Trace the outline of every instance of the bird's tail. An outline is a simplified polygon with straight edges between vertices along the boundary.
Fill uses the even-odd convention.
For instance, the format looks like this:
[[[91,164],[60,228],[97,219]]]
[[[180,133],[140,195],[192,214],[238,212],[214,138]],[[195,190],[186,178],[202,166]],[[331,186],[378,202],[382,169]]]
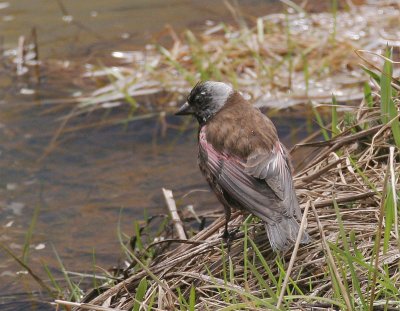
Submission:
[[[289,218],[285,217],[279,223],[271,224],[266,223],[265,226],[266,230],[271,246],[274,251],[284,251],[288,249],[295,244],[300,227],[297,221],[293,217]],[[300,244],[306,244],[310,243],[311,239],[309,235],[304,230],[301,240]]]

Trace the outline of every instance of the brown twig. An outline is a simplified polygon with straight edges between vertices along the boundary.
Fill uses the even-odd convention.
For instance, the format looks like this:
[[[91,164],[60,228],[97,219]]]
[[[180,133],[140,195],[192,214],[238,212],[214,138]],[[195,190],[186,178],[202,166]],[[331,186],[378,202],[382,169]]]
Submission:
[[[175,200],[174,200],[172,191],[164,188],[162,188],[162,190],[165,200],[168,209],[174,225],[176,231],[178,235],[181,240],[187,240],[186,234],[184,228],[183,229],[183,224],[177,211]]]
[[[325,251],[326,252],[328,261],[329,261],[332,268],[332,271],[335,275],[338,285],[339,286],[346,304],[347,310],[351,310],[353,309],[346,289],[343,284],[343,283],[339,274],[339,271],[336,265],[328,244],[327,241],[324,231],[324,229],[319,219],[319,217],[316,209],[313,203],[311,203],[311,207],[314,213],[316,222],[321,236],[321,242]]]
[[[286,272],[284,281],[281,287],[281,291],[278,300],[277,305],[277,309],[280,309],[284,298],[285,293],[293,267],[296,258],[300,243],[306,224],[307,220],[307,216],[310,205],[310,201],[308,201],[305,207],[299,231],[292,254],[289,264],[289,265]]]
[[[383,186],[383,190],[380,203],[379,214],[378,222],[376,232],[374,249],[375,259],[371,285],[370,294],[370,300],[369,311],[373,311],[374,307],[375,294],[375,290],[377,275],[379,268],[378,269],[379,259],[379,250],[381,242],[383,220],[385,212],[385,204],[387,192],[387,188],[388,178],[390,174],[390,159],[388,159],[387,172],[386,170]],[[371,262],[372,264],[372,259]]]
[[[88,303],[80,303],[72,302],[61,300],[55,300],[55,303],[58,305],[67,306],[65,307],[70,307],[69,310],[71,307],[75,308],[77,307],[81,309],[91,310],[100,311],[122,311],[122,310],[114,308],[110,308],[102,306],[92,304]]]
[[[338,203],[345,203],[352,202],[370,197],[374,196],[377,192],[371,191],[363,193],[355,194],[354,194],[346,196],[340,196],[334,199]],[[326,200],[316,201],[314,205],[318,208],[329,206],[332,206],[334,201],[333,199],[330,199]]]

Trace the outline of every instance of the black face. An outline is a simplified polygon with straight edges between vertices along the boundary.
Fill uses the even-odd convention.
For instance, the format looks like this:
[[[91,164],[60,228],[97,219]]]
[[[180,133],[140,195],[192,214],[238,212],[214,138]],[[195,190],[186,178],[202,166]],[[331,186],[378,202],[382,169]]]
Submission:
[[[193,114],[198,121],[201,126],[212,116],[212,109],[213,111],[212,102],[213,97],[210,92],[209,88],[207,88],[206,84],[202,82],[198,82],[192,90],[187,99],[187,101],[194,113]]]
[[[233,91],[231,87],[225,83],[212,81],[206,81],[197,83],[190,93],[187,99],[187,103],[182,106],[176,114],[179,115],[186,115],[190,114],[194,115],[197,119],[200,125],[204,124],[213,116],[224,106],[226,101],[229,96]]]

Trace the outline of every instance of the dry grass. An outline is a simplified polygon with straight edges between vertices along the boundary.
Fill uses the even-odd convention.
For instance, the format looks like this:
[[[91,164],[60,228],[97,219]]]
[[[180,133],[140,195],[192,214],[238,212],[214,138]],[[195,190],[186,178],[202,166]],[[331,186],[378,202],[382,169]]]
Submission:
[[[398,147],[400,143],[398,81],[389,60],[384,63],[382,73],[370,73],[372,83],[361,92],[359,84],[363,80],[355,66],[358,61],[352,50],[361,48],[373,50],[382,48],[382,35],[387,33],[399,13],[397,5],[380,2],[378,6],[371,5],[352,8],[349,12],[338,13],[336,17],[324,13],[306,16],[295,14],[269,16],[259,19],[254,29],[233,30],[220,25],[211,28],[198,38],[188,33],[184,42],[171,32],[175,43],[171,50],[149,50],[144,65],[151,59],[154,64],[151,71],[136,68],[130,74],[129,86],[121,84],[123,89],[157,92],[167,89],[177,93],[185,93],[190,85],[197,79],[228,79],[258,101],[258,105],[267,105],[279,97],[278,106],[313,100],[320,102],[331,100],[331,92],[335,90],[338,100],[360,99],[360,106],[338,117],[339,106],[333,100],[331,132],[323,129],[329,140],[316,143],[305,142],[294,149],[293,153],[306,149],[310,151],[295,178],[297,193],[308,223],[307,230],[314,240],[311,244],[294,249],[293,253],[277,254],[272,252],[262,224],[252,217],[235,212],[230,223],[231,228],[240,228],[235,240],[227,246],[221,238],[225,222],[224,215],[187,240],[176,239],[172,223],[156,239],[144,245],[136,243],[134,252],[126,252],[132,263],[123,273],[118,274],[119,281],[111,281],[98,293],[92,292],[75,308],[137,310],[305,310],[398,310],[400,306],[400,253],[398,197],[399,187],[400,156]],[[370,61],[374,68],[382,68],[374,54]],[[111,88],[98,91],[99,98],[111,92]],[[152,74],[157,74],[159,79],[152,81]],[[267,93],[262,91],[265,85],[270,86]],[[142,241],[139,231],[135,241]],[[128,91],[129,97],[138,95]],[[58,303],[73,306],[66,301]],[[200,62],[195,59],[202,55]],[[391,41],[396,46],[398,40]]]
[[[77,306],[95,309],[99,306],[124,310],[240,310],[275,310],[279,309],[308,310],[338,309],[343,310],[397,310],[400,306],[400,252],[398,199],[399,149],[394,146],[393,122],[398,122],[398,116],[385,124],[381,124],[381,95],[384,87],[381,83],[381,88],[377,86],[370,99],[363,100],[358,108],[336,125],[335,136],[326,142],[300,144],[294,151],[305,148],[313,149],[314,158],[307,157],[308,163],[296,174],[295,184],[302,208],[307,210],[307,230],[313,239],[312,243],[287,254],[277,254],[272,252],[261,223],[238,212],[234,214],[229,226],[241,228],[236,238],[228,248],[221,238],[225,221],[223,215],[205,229],[192,236],[189,240],[178,240],[172,231],[164,231],[162,240],[136,249],[131,255],[132,265],[124,274],[123,280],[106,288],[104,292],[83,300],[86,304]],[[399,99],[396,94],[392,99],[398,110]]]
[[[239,28],[220,24],[210,26],[198,37],[187,31],[182,38],[169,29],[174,44],[168,49],[155,45],[149,46],[147,50],[113,55],[129,61],[124,66],[111,68],[92,68],[85,76],[107,84],[80,102],[80,110],[74,110],[73,115],[94,109],[115,107],[124,100],[131,104],[133,110],[141,105],[136,99],[144,95],[168,93],[164,102],[173,106],[197,80],[212,79],[230,81],[260,106],[286,107],[305,102],[330,103],[332,91],[339,101],[360,100],[362,104],[332,126],[333,139],[324,142],[304,144],[294,150],[311,149],[312,153],[297,173],[295,183],[302,208],[307,210],[307,230],[314,241],[290,254],[277,254],[272,252],[262,225],[251,217],[235,213],[229,227],[240,227],[237,239],[228,247],[221,238],[225,221],[223,216],[187,240],[177,239],[170,225],[159,235],[163,238],[143,245],[136,243],[134,252],[125,249],[132,265],[101,288],[94,291],[78,305],[63,301],[58,304],[97,310],[245,310],[306,309],[397,310],[400,306],[400,258],[398,193],[399,149],[395,147],[399,100],[397,90],[388,88],[396,115],[382,123],[382,84],[375,80],[371,101],[360,88],[367,79],[357,65],[360,59],[352,51],[362,49],[380,52],[388,41],[395,46],[400,45],[397,27],[400,14],[398,2],[380,1],[375,4],[352,7],[347,12],[310,14],[296,13],[272,15],[257,19],[252,27]],[[375,65],[380,59],[373,55],[369,60]],[[142,241],[139,229],[135,241]],[[397,81],[388,79],[388,85]]]
[[[88,109],[113,107],[127,101],[134,109],[147,106],[137,102],[142,96],[152,94],[170,94],[162,104],[163,108],[176,105],[197,81],[211,79],[225,81],[229,81],[248,96],[259,106],[266,106],[280,109],[300,103],[329,103],[333,92],[339,101],[362,100],[362,83],[368,79],[358,65],[360,60],[353,51],[363,49],[380,53],[387,43],[392,46],[400,46],[397,24],[400,17],[398,1],[377,1],[370,5],[350,6],[346,11],[312,14],[298,13],[289,8],[289,13],[269,15],[255,19],[244,26],[242,22],[240,27],[223,24],[209,24],[204,31],[195,35],[189,30],[179,35],[172,29],[167,27],[164,36],[169,37],[173,45],[167,48],[157,44],[148,45],[144,51],[115,51],[112,55],[122,61],[122,65],[111,67],[90,67],[85,77],[107,85],[98,89],[88,97],[81,100],[82,112]],[[372,57],[374,63],[380,58]]]

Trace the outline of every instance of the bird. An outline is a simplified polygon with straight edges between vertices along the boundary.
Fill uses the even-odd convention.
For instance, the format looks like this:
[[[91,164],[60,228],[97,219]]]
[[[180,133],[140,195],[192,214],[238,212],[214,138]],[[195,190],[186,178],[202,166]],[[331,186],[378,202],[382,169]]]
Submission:
[[[264,222],[267,235],[273,251],[286,251],[294,245],[300,228],[299,223],[302,217],[292,178],[292,164],[287,150],[279,140],[276,128],[270,119],[247,100],[229,84],[215,81],[201,81],[195,85],[188,96],[186,101],[174,115],[193,115],[197,120],[199,125],[198,132],[198,164],[201,171],[213,191],[224,208],[226,221],[223,237],[228,239],[230,235],[228,227],[232,209],[244,211],[253,214]],[[301,244],[307,244],[310,240],[309,235],[303,230]]]

